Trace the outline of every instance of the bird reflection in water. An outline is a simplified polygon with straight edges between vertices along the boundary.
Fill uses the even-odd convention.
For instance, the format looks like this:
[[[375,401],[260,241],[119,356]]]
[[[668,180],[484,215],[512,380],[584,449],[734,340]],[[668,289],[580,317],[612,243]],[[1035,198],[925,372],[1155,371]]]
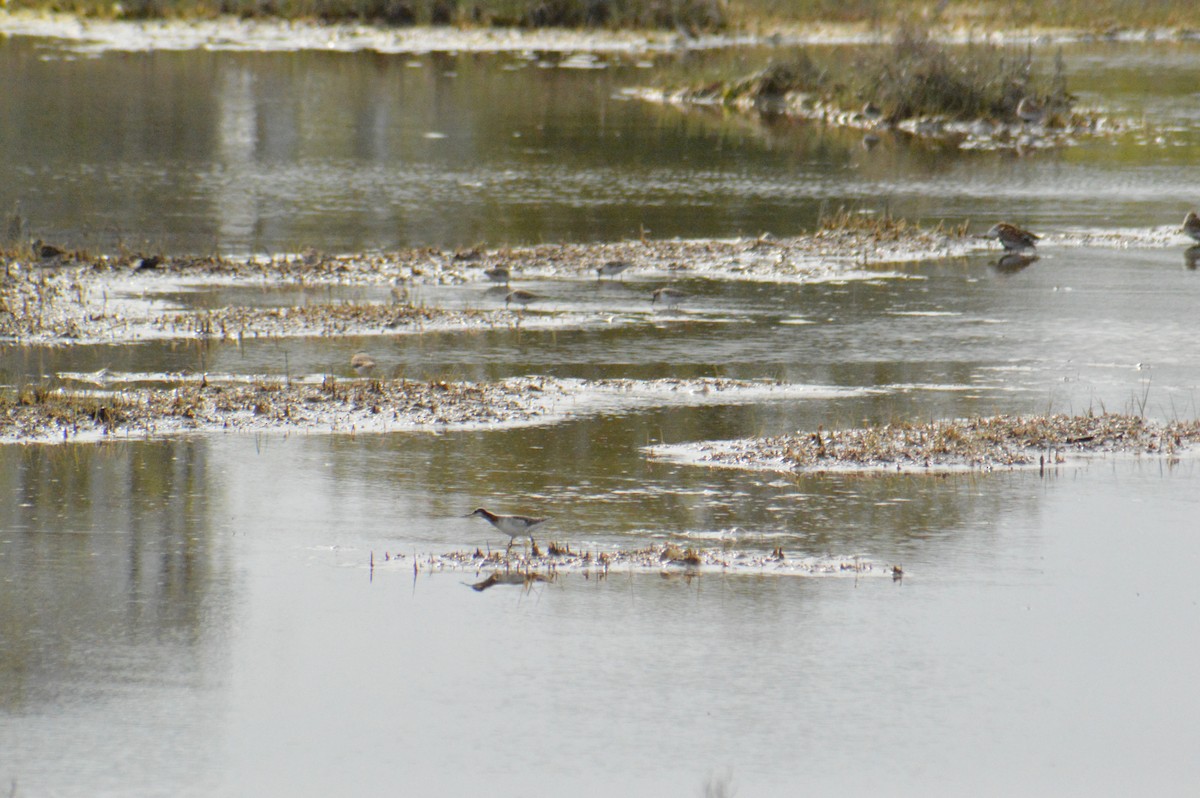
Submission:
[[[1184,258],[1185,268],[1189,270],[1196,270],[1200,260],[1200,245],[1196,245],[1189,248],[1184,251]]]
[[[1015,274],[1023,270],[1031,264],[1039,259],[1038,255],[1028,252],[1011,252],[1004,255],[990,265],[998,274],[1007,275]]]

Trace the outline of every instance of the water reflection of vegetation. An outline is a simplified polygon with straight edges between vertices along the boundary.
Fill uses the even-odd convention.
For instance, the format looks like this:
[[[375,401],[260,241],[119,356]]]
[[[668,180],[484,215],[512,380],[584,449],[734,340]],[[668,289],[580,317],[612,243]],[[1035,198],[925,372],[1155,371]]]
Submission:
[[[90,689],[109,689],[93,683],[95,674],[107,665],[130,679],[179,679],[205,666],[195,651],[205,635],[220,631],[223,599],[215,598],[213,584],[222,570],[210,511],[214,498],[205,446],[185,442],[164,444],[8,448],[0,459],[0,484],[12,501],[4,502],[0,523],[6,531],[0,564],[0,708],[10,711],[60,700],[63,684],[88,684]],[[129,668],[133,650],[145,667]]]

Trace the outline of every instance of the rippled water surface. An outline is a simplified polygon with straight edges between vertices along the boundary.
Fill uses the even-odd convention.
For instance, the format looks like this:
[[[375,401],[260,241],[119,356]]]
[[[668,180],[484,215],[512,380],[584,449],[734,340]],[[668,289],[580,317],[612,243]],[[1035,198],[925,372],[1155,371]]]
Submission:
[[[646,459],[643,446],[854,424],[1005,413],[1133,411],[1162,419],[1198,416],[1200,279],[1178,242],[1148,248],[1049,246],[1026,269],[1003,269],[992,255],[870,268],[853,279],[794,284],[675,277],[689,298],[669,313],[648,302],[661,277],[629,271],[621,281],[540,278],[521,283],[545,297],[528,315],[572,311],[588,319],[581,329],[517,329],[390,336],[3,348],[0,383],[53,384],[72,372],[345,375],[350,353],[368,349],[385,375],[481,381],[531,373],[586,378],[764,377],[834,389],[810,398],[698,406],[685,396],[628,412],[616,409],[526,428],[364,436],[236,435],[0,449],[0,786],[15,795],[497,794],[773,795],[798,793],[1188,795],[1199,781],[1200,701],[1190,687],[1200,646],[1200,475],[1195,457],[1104,459],[1049,470],[963,474],[799,475],[704,469]],[[55,43],[15,38],[0,41],[0,208],[19,201],[26,233],[83,247],[149,246],[175,252],[328,251],[549,241],[804,232],[837,203],[977,225],[1006,217],[1045,231],[1149,231],[1174,225],[1197,200],[1192,173],[1200,120],[1192,86],[1200,44],[1088,45],[1063,51],[1081,101],[1156,122],[1153,132],[1031,156],[948,152],[889,138],[868,152],[852,133],[663,108],[622,99],[618,91],[680,68],[671,57],[603,59],[604,69],[562,69],[551,56],[385,56],[374,54],[113,53],[84,58]],[[551,515],[544,536],[590,552],[673,543],[760,554],[776,549],[849,567],[823,576],[782,575],[765,568],[687,578],[677,573],[564,574],[555,584],[472,592],[477,573],[414,571],[413,556],[505,544],[485,522],[461,517],[478,506]],[[376,288],[207,288],[165,296],[177,308],[388,300]],[[471,284],[420,288],[419,302],[453,308],[501,308],[504,294]],[[765,52],[694,55],[705,62],[762,63]]]

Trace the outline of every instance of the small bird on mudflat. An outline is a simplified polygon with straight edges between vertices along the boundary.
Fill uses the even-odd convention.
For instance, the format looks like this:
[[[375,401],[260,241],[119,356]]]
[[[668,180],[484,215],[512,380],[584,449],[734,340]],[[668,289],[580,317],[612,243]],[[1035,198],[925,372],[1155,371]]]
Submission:
[[[497,266],[492,268],[486,269],[483,273],[490,281],[506,285],[510,282],[510,270],[503,266]]]
[[[40,238],[33,242],[32,247],[33,257],[44,260],[48,260],[62,258],[65,254],[64,250],[56,246],[44,243]]]
[[[996,224],[980,237],[998,240],[1003,246],[1005,250],[1012,251],[1036,249],[1036,242],[1041,237],[1009,223],[1000,222]]]
[[[674,288],[667,286],[656,289],[653,293],[651,301],[652,305],[660,301],[668,308],[678,305],[687,295],[683,292]]]
[[[630,262],[617,260],[612,260],[606,262],[596,269],[598,280],[606,276],[611,277],[615,277],[623,272],[631,266]]]
[[[1182,232],[1200,243],[1200,218],[1195,211],[1190,211],[1185,217],[1181,229]]]
[[[533,542],[532,530],[545,522],[547,518],[539,518],[517,515],[502,515],[493,513],[481,507],[464,517],[479,517],[483,518],[493,525],[496,529],[510,537],[509,550],[517,538],[528,537]]]

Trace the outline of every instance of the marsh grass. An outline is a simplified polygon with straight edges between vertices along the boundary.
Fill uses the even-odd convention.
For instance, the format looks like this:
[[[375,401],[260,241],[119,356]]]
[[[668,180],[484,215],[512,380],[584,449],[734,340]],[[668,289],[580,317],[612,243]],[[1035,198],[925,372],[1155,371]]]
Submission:
[[[882,122],[894,124],[910,119],[936,117],[959,121],[986,119],[1008,122],[1017,121],[1017,106],[1024,97],[1045,108],[1044,123],[1048,126],[1065,124],[1069,119],[1074,98],[1069,93],[1061,54],[1056,57],[1051,75],[1038,74],[1031,47],[1015,48],[980,42],[949,46],[936,40],[928,27],[906,24],[900,26],[887,46],[858,49],[851,57],[828,54],[818,57],[805,52],[785,62],[776,62],[748,76],[720,81],[710,81],[691,90],[689,96],[730,105],[746,105],[765,110],[785,107],[791,97],[804,96],[814,105],[849,113],[862,107],[864,120],[869,106]]]
[[[866,52],[844,83],[835,87],[834,98],[847,105],[856,100],[875,103],[889,122],[929,115],[940,115],[959,120],[983,118],[1006,119],[1013,117],[1022,98],[1029,97],[1044,105],[1050,117],[1069,112],[1072,97],[1067,93],[1060,58],[1054,79],[1045,80],[1036,75],[1031,48],[1022,51],[986,43],[970,43],[963,47],[949,47],[934,40],[927,28],[904,25],[897,32],[890,47]]]
[[[25,384],[13,390],[0,392],[0,416],[9,419],[17,415],[27,415],[31,410],[37,414],[41,425],[64,429],[73,429],[97,427],[110,431],[127,422],[136,403],[121,394],[94,395],[86,393],[70,393],[43,385]]]
[[[827,429],[820,427],[814,432],[739,441],[733,449],[705,452],[704,460],[715,463],[780,463],[799,472],[837,467],[855,469],[955,467],[978,468],[1025,466],[1059,462],[1063,456],[1113,453],[1173,456],[1200,441],[1200,422],[1180,420],[1160,423],[1132,414],[1090,413],[1083,415],[1002,416],[922,423],[902,422],[853,428]]]
[[[310,429],[319,424],[351,431],[356,423],[401,423],[427,426],[472,422],[487,423],[531,418],[542,412],[528,402],[531,380],[500,386],[402,380],[345,381],[330,377],[319,384],[295,384],[287,380],[263,376],[248,384],[186,381],[169,388],[130,388],[121,390],[79,391],[33,383],[0,392],[0,439],[51,442],[93,432],[130,435],[145,431]]]
[[[887,209],[879,213],[869,209],[852,209],[840,205],[837,211],[830,213],[822,212],[818,221],[818,234],[849,234],[867,237],[875,242],[901,241],[910,236],[920,233],[961,237],[965,235],[970,222],[966,221],[952,227],[947,227],[940,221],[936,228],[923,227],[917,222],[894,216]]]

